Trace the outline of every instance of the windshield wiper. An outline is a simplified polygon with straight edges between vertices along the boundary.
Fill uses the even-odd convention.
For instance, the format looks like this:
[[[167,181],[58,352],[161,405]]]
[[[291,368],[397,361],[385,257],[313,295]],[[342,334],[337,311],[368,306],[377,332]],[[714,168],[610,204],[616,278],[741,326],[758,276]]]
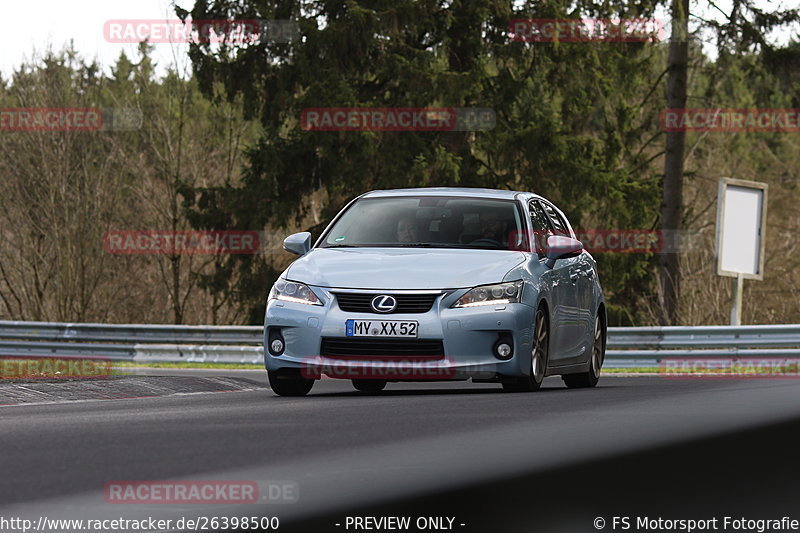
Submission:
[[[436,248],[459,249],[489,249],[485,246],[473,246],[469,244],[443,243],[430,243],[420,242],[418,243],[396,243],[381,245],[376,245],[374,246],[393,247],[407,247]]]
[[[377,248],[398,247],[428,247],[439,246],[431,243],[421,243],[369,243],[360,245],[348,244],[333,245],[325,246],[325,248],[350,247]]]
[[[459,249],[479,249],[488,250],[497,249],[501,250],[506,249],[493,246],[465,244],[447,243],[434,243],[419,242],[415,243],[372,243],[360,245],[350,244],[337,244],[322,246],[322,248],[436,248]]]

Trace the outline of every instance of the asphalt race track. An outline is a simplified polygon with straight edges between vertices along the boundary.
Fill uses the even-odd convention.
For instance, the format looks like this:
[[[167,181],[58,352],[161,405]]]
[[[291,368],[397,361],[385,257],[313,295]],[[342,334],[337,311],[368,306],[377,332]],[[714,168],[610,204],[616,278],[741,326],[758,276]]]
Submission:
[[[149,370],[147,374],[223,378],[229,384],[240,380],[242,390],[188,393],[184,390],[164,396],[40,403],[0,406],[0,516],[31,516],[100,518],[107,516],[271,515],[281,518],[280,531],[354,531],[345,527],[347,516],[412,516],[450,516],[456,531],[596,531],[592,520],[603,516],[611,532],[610,517],[643,514],[676,518],[732,514],[763,518],[796,514],[800,503],[800,382],[793,380],[666,379],[659,377],[602,377],[597,389],[567,390],[558,378],[548,378],[539,393],[507,394],[496,385],[430,383],[392,384],[377,396],[354,392],[347,381],[319,381],[308,398],[280,398],[272,395],[262,371],[183,371]],[[297,502],[205,507],[198,505],[112,505],[103,500],[103,486],[113,480],[169,480],[173,479],[276,480],[297,484]]]

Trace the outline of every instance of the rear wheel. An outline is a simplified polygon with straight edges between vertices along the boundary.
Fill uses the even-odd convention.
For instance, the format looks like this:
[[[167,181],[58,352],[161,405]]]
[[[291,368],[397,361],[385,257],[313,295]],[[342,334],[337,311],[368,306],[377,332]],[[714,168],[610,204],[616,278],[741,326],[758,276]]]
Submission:
[[[568,388],[587,388],[596,386],[598,382],[605,354],[605,344],[606,346],[605,334],[602,322],[598,311],[595,323],[595,328],[590,362],[588,372],[577,374],[572,374],[561,376],[564,382]]]
[[[354,388],[359,391],[364,392],[370,392],[374,393],[382,391],[386,387],[387,383],[385,380],[375,380],[353,379],[352,382]]]
[[[297,377],[293,377],[279,376],[276,372],[268,371],[268,375],[270,386],[274,393],[280,396],[304,396],[310,392],[314,384],[314,380]]]
[[[531,353],[531,366],[529,376],[523,377],[511,382],[503,382],[503,389],[509,392],[531,392],[539,390],[545,375],[548,360],[549,338],[549,326],[545,314],[544,308],[540,307],[536,313],[532,352]]]

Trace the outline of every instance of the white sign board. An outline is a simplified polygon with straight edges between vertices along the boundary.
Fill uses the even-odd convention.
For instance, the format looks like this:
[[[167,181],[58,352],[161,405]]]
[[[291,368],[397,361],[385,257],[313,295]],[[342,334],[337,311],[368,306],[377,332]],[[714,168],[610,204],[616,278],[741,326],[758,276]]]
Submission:
[[[766,215],[767,184],[748,181],[723,178],[719,183],[717,218],[717,275],[738,277],[740,275],[746,279],[763,279]]]

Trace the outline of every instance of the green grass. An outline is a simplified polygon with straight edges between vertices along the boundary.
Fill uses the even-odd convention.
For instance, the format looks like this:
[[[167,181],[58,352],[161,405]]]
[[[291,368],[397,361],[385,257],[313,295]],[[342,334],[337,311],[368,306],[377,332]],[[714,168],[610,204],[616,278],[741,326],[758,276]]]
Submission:
[[[198,363],[148,362],[114,362],[112,366],[116,369],[135,368],[160,368],[183,369],[220,369],[224,370],[237,369],[264,370],[262,364],[239,364],[217,363]],[[603,374],[623,374],[630,373],[657,374],[661,372],[661,368],[639,367],[632,368],[618,368],[610,369],[605,367],[602,371]]]
[[[114,369],[134,368],[163,368],[186,369],[221,369],[226,370],[237,369],[264,370],[263,364],[214,363],[188,362],[185,363],[175,362],[128,362],[116,361],[112,363]]]
[[[659,367],[633,367],[631,368],[603,368],[602,371],[603,374],[614,374],[631,373],[654,374],[658,374],[662,372],[662,369]]]
[[[140,362],[112,361],[112,375],[124,374],[125,369],[134,368],[154,368],[177,369],[208,369],[231,370],[241,369],[254,370],[265,370],[262,364],[221,363],[191,362]],[[636,367],[634,368],[605,368],[602,370],[603,374],[624,374],[628,373],[651,374],[657,374],[661,372],[661,368],[657,367],[653,368],[647,367]]]

